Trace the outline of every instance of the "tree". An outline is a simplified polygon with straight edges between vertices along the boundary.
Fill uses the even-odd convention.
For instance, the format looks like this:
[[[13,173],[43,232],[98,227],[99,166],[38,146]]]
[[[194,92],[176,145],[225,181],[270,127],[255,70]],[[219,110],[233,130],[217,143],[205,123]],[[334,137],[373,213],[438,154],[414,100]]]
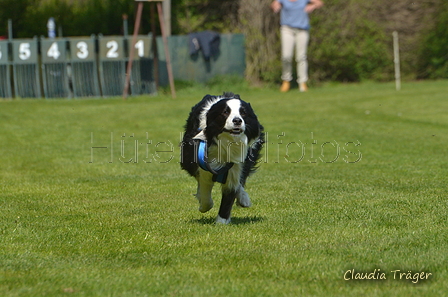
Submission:
[[[0,7],[3,7],[0,10],[0,18],[2,26],[0,28],[0,35],[7,36],[8,32],[7,27],[7,23],[8,19],[11,19],[13,23],[13,37],[18,37],[20,32],[26,31],[29,29],[26,23],[21,21],[27,18],[29,14],[30,8],[36,5],[40,0],[0,0]]]
[[[179,0],[175,1],[172,1],[172,11],[175,16],[173,19],[173,32],[180,34],[186,34],[199,31],[208,30],[214,30],[222,33],[229,32],[234,32],[238,28],[237,23],[238,17],[237,13],[238,7],[238,0]]]
[[[271,11],[269,6],[272,0],[255,0],[247,1],[241,0],[239,6],[239,20],[241,31],[246,35],[246,78],[253,83],[259,83],[262,81],[273,81],[280,76],[280,46],[278,34],[279,22],[278,16]]]
[[[423,41],[421,44],[419,53],[418,76],[420,78],[448,78],[448,3],[446,2],[440,4],[437,11],[435,21],[431,27],[423,33]]]

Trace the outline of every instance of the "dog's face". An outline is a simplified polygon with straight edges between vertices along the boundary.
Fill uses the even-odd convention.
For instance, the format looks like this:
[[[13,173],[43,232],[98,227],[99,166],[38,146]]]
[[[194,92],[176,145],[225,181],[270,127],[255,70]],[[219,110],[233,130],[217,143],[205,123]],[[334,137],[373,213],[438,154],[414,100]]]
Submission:
[[[222,127],[222,131],[234,135],[239,135],[245,131],[245,123],[243,118],[247,114],[241,104],[241,101],[237,99],[231,99],[229,100],[223,100],[213,105],[208,113],[207,118],[207,126],[209,126],[212,122]]]
[[[239,99],[222,99],[210,107],[210,108],[206,116],[206,135],[212,137],[222,133],[227,133],[235,137],[245,134],[250,139],[257,137],[260,131],[257,123],[257,118],[252,109],[249,103],[247,103]]]

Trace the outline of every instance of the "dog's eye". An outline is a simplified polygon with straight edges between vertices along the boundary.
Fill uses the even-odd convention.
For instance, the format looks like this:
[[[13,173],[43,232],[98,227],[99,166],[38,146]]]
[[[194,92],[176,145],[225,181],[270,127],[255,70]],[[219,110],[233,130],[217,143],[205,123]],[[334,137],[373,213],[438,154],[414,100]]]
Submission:
[[[240,108],[240,114],[241,116],[245,116],[246,114],[246,110],[244,108]]]
[[[227,116],[230,115],[230,108],[228,107],[227,106],[223,112],[223,115]]]

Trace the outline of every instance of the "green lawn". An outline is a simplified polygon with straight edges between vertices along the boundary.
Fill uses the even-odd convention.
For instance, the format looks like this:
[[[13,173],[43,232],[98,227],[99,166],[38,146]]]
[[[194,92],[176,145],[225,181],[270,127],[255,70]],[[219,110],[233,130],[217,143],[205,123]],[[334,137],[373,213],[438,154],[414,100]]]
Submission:
[[[0,296],[362,296],[443,296],[448,286],[448,216],[447,193],[448,159],[448,80],[404,83],[400,92],[395,91],[393,84],[368,83],[344,85],[325,85],[304,93],[293,91],[282,95],[275,89],[254,89],[238,85],[224,90],[238,93],[253,106],[268,135],[268,140],[258,172],[248,180],[247,190],[254,206],[248,209],[234,208],[232,225],[214,225],[219,203],[219,186],[215,187],[215,208],[205,214],[200,214],[195,197],[195,181],[179,168],[179,145],[183,125],[191,107],[207,93],[220,94],[223,89],[190,87],[178,90],[177,99],[164,95],[128,99],[50,100],[26,100],[0,101],[1,182],[0,205]],[[347,280],[357,273],[384,273],[385,280]],[[409,272],[413,278],[419,272],[431,273],[426,280],[400,280],[400,274]]]

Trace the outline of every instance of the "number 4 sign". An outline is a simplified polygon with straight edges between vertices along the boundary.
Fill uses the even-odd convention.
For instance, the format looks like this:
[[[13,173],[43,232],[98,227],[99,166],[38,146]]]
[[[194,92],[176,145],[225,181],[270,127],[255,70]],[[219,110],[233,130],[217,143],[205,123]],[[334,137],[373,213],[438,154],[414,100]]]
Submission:
[[[60,40],[56,41],[53,39],[43,39],[42,41],[41,39],[42,61],[45,63],[65,62],[66,54],[66,41],[64,40]]]
[[[53,42],[47,52],[47,56],[50,58],[53,58],[54,60],[58,60],[58,59],[61,55],[60,50],[59,52],[59,47],[57,42]]]

